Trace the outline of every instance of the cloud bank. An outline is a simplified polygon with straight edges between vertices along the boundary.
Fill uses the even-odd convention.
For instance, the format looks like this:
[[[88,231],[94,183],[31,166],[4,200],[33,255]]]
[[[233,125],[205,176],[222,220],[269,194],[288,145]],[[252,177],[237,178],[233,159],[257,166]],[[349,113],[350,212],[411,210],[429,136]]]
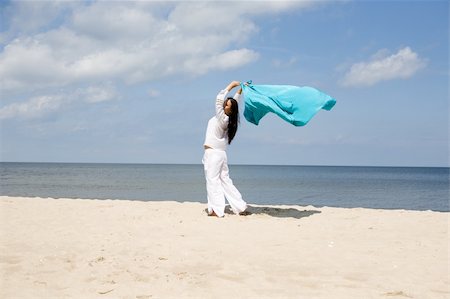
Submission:
[[[0,86],[5,105],[0,110],[2,119],[33,114],[26,111],[53,111],[62,105],[61,101],[49,100],[56,94],[80,94],[80,89],[85,89],[83,93],[88,97],[84,102],[95,103],[112,98],[111,84],[118,83],[128,85],[150,82],[154,80],[177,75],[200,76],[213,71],[221,71],[238,68],[258,60],[259,53],[244,46],[250,35],[258,32],[258,28],[252,20],[255,16],[277,13],[313,5],[310,1],[267,2],[256,6],[250,2],[230,2],[225,7],[220,3],[212,2],[73,2],[22,1],[12,2],[5,6],[6,28],[0,35],[2,50],[0,54]]]

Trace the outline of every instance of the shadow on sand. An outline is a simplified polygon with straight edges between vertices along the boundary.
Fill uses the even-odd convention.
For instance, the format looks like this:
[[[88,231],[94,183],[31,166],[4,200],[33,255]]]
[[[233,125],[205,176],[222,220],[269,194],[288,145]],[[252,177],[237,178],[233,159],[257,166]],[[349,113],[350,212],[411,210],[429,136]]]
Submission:
[[[246,211],[246,215],[251,215],[253,214],[260,215],[264,214],[269,216],[283,218],[294,218],[299,219],[303,218],[308,217],[315,214],[322,213],[317,210],[300,210],[293,208],[281,208],[265,206],[255,206],[249,205]],[[225,211],[226,214],[234,214],[229,207]]]

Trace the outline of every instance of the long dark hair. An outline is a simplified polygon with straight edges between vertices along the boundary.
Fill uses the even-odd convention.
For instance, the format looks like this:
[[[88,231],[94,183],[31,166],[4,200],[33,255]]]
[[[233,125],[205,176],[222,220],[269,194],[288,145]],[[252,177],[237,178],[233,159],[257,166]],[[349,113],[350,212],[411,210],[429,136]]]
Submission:
[[[229,116],[228,130],[228,143],[230,144],[233,139],[234,138],[238,128],[239,120],[239,109],[238,102],[233,98],[228,96],[227,100],[231,101],[231,112]]]

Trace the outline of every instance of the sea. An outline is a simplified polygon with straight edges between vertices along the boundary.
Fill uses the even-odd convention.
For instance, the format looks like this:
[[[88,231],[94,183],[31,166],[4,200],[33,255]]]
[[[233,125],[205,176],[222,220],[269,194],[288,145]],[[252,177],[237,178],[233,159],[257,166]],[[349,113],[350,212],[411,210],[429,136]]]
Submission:
[[[267,205],[294,205],[322,207],[327,206],[331,207],[420,210],[427,210],[449,212],[449,167],[375,167],[331,166],[296,166],[230,165],[230,176],[248,204]],[[83,163],[30,163],[0,162],[0,195],[11,196],[65,198],[108,199],[150,201],[206,202],[206,190],[203,165],[152,164],[105,164]]]

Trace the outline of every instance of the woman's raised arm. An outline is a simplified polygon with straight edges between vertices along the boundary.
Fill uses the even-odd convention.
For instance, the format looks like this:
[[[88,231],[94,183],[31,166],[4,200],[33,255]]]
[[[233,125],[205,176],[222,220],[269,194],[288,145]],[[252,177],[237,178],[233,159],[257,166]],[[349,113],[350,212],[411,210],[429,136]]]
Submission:
[[[225,88],[229,91],[238,86],[240,86],[240,82],[238,81],[233,81]]]

